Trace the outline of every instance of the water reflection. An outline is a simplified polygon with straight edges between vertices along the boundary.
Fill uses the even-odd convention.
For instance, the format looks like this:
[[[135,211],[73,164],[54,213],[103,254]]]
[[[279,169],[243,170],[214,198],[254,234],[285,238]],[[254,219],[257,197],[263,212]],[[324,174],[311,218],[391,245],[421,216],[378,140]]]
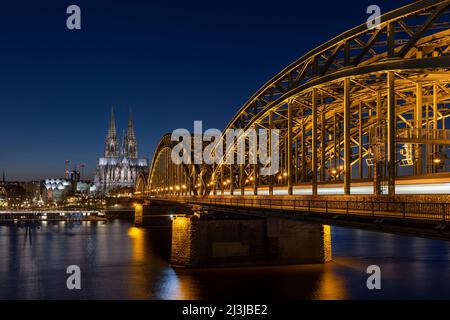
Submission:
[[[323,272],[318,282],[317,289],[313,293],[311,297],[312,299],[323,300],[340,300],[347,299],[347,293],[345,287],[345,280],[340,277],[333,269],[333,264],[326,264],[323,269]]]
[[[232,298],[237,299],[306,299],[346,299],[344,280],[334,273],[332,265],[326,265],[290,266],[278,266],[243,268],[210,269],[198,270],[176,270],[179,276],[180,286],[179,299],[196,299],[200,297],[214,299]]]
[[[400,298],[450,298],[450,292],[450,247],[448,242],[437,241],[338,228],[332,228],[333,250],[333,262],[323,265],[281,266],[242,268],[198,269],[174,269],[168,263],[170,256],[171,228],[137,228],[127,221],[116,220],[108,222],[52,222],[37,224],[9,224],[0,226],[0,299],[222,299],[226,298],[277,299],[320,299],[379,298],[383,299]],[[366,268],[373,263],[381,266],[383,291],[379,292],[368,291],[365,285],[367,277]],[[80,266],[82,271],[82,291],[70,291],[66,289],[66,267],[74,264]]]
[[[22,228],[25,229],[25,232],[24,239],[25,237],[24,246],[27,244],[32,245],[33,241],[33,231],[36,229],[40,229],[40,223],[38,222],[25,222],[18,224],[18,228]]]

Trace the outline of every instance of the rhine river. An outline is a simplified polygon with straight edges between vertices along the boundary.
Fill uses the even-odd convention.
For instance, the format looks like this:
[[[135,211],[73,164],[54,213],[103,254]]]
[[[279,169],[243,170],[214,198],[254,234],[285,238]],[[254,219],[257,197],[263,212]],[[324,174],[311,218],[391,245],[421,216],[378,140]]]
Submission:
[[[272,299],[383,299],[450,298],[450,242],[439,241],[356,230],[332,227],[333,262],[323,265],[311,265],[235,268],[203,269],[194,270],[173,268],[168,264],[170,245],[170,230],[166,228],[135,228],[131,221],[115,220],[107,222],[92,222],[74,223],[62,222],[20,227],[14,224],[0,226],[0,299],[238,299],[242,298],[267,300]],[[382,289],[378,291],[369,291],[366,286],[366,268],[373,264],[381,266],[381,283]],[[69,291],[66,286],[66,268],[70,265],[78,265],[81,269],[81,290]]]

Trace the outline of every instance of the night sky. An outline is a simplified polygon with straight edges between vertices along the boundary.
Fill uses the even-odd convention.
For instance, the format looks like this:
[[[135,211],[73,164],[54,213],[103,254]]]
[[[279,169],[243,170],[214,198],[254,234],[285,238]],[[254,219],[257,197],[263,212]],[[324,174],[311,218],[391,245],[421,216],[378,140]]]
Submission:
[[[153,1],[93,1],[42,1],[3,1],[0,5],[0,108],[1,112],[0,135],[1,139],[0,172],[5,169],[8,180],[30,180],[64,176],[64,160],[87,164],[87,173],[92,177],[97,157],[102,156],[110,109],[114,105],[119,135],[126,126],[127,111],[131,108],[133,112],[140,156],[151,158],[160,136],[177,128],[193,129],[193,120],[203,120],[204,127],[223,129],[238,109],[254,92],[283,68],[310,50],[342,32],[367,21],[366,8],[375,3],[385,12],[412,2],[403,0],[281,1]],[[71,31],[66,28],[66,8],[72,4],[80,5],[82,13],[82,31]]]

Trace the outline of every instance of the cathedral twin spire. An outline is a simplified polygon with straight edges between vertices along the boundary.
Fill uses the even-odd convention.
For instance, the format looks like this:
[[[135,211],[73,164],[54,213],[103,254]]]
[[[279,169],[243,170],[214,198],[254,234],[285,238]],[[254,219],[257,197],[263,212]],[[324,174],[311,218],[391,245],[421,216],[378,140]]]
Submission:
[[[110,118],[108,132],[105,143],[105,157],[109,158],[123,156],[129,158],[138,158],[137,148],[137,144],[131,112],[129,112],[128,119],[127,131],[123,133],[122,147],[119,153],[119,141],[117,135],[115,121],[114,111],[112,108]]]

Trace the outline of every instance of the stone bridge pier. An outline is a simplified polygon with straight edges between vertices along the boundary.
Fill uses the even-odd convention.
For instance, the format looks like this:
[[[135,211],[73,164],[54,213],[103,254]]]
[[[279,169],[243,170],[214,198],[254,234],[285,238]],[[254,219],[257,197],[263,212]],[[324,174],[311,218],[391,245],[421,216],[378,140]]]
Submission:
[[[172,228],[171,264],[175,266],[190,267],[228,266],[292,264],[326,263],[332,260],[330,226],[275,218],[261,218],[235,215],[213,214],[177,216],[173,219]]]

